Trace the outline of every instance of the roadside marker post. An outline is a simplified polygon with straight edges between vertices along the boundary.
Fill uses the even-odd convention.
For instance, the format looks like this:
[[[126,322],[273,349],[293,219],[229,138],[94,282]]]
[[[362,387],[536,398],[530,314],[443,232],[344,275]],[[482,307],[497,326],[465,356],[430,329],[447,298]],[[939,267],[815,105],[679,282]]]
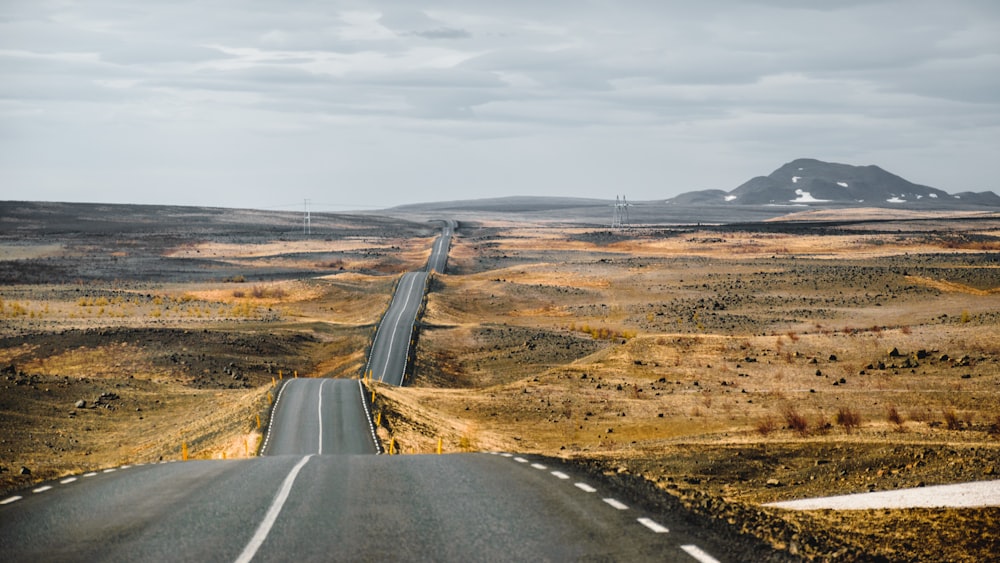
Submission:
[[[442,447],[443,445],[442,438],[439,437],[437,447],[437,454],[440,455],[442,454]]]
[[[182,460],[186,462],[189,458],[188,446],[187,446],[186,442],[182,442]]]
[[[282,370],[279,370],[279,375],[278,373],[279,379],[283,379],[283,375]]]
[[[261,428],[261,421],[259,413],[255,415],[256,417],[257,430]]]
[[[380,411],[376,413],[376,426],[380,426],[381,420],[381,411]]]
[[[297,370],[295,370],[294,373],[294,378],[298,378]]]

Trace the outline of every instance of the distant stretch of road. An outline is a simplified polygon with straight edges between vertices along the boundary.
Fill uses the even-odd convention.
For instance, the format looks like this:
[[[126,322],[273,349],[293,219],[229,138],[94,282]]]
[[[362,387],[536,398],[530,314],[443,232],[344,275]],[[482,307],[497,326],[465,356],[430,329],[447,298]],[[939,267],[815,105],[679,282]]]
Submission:
[[[590,560],[713,562],[754,556],[728,553],[724,542],[706,530],[693,530],[682,515],[652,514],[563,462],[508,453],[389,457],[380,454],[363,388],[358,380],[286,379],[276,400],[260,457],[237,461],[209,460],[121,467],[71,476],[0,499],[0,561],[375,561],[539,561]],[[426,271],[405,274],[379,328],[368,364],[377,380],[401,385],[413,324],[429,271],[443,271],[449,242],[437,240]],[[443,230],[449,238],[455,225],[452,221]]]
[[[361,384],[356,380],[334,379],[292,379],[286,381],[279,393],[273,410],[265,443],[261,449],[261,455],[276,456],[280,455],[369,454],[381,453],[372,429],[368,423],[371,419]]]
[[[433,245],[431,254],[426,267],[426,271],[430,272],[435,271],[444,274],[447,264],[448,253],[450,248],[452,235],[458,227],[457,221],[452,220],[448,220],[444,222],[441,234]]]

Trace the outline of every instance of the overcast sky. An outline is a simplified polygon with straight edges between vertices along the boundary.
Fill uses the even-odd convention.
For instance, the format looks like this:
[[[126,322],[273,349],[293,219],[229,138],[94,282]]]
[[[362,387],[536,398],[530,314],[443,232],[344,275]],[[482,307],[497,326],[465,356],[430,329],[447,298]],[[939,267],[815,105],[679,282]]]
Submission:
[[[0,199],[190,204],[269,208],[299,206],[308,197],[317,209],[372,208],[412,202],[514,195],[556,195],[643,200],[664,198],[695,189],[729,189],[801,156],[854,164],[877,164],[912,181],[951,191],[1000,189],[1000,2],[993,0],[717,0],[713,1],[445,0],[348,1],[0,0]]]

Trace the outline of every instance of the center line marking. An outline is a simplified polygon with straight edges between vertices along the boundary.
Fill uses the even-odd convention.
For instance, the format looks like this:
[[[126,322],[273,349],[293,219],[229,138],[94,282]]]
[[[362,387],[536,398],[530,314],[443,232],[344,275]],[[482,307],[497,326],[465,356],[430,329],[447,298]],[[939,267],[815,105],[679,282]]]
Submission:
[[[322,407],[323,394],[322,392],[325,381],[320,383],[318,397],[318,407],[317,411],[318,415],[318,424],[319,428],[318,432],[319,436],[318,441],[318,454],[322,456],[323,450],[323,430]]]
[[[61,484],[68,484],[73,482],[77,480],[77,477],[70,477],[60,481]]]
[[[298,474],[312,456],[310,455],[302,458],[293,468],[286,477],[268,511],[250,541],[236,560],[236,563],[249,563],[253,558],[269,533],[290,493]]]
[[[97,473],[95,472],[90,472],[85,474],[84,473],[83,477],[92,477],[97,475]]]
[[[528,461],[527,459],[520,457],[514,457],[514,460],[520,463],[527,463]]]
[[[501,453],[500,455],[503,457],[508,458],[513,457],[513,454],[509,453]]]
[[[681,545],[681,549],[687,553],[692,557],[701,563],[720,563],[719,561],[695,545]]]
[[[530,466],[536,469],[543,470],[547,469],[545,465],[538,463],[534,463]]]
[[[114,468],[109,468],[104,470],[103,469],[103,473],[111,473],[116,471],[118,469]]]
[[[656,533],[668,533],[669,529],[649,518],[638,518],[637,521],[644,526]]]
[[[0,505],[7,505],[22,499],[24,497],[18,496],[13,496],[0,501]]]
[[[575,483],[575,486],[580,489],[586,492],[591,493],[596,492],[596,489],[588,484],[581,482],[577,482],[579,483]]]
[[[613,507],[619,510],[627,510],[628,506],[617,500],[613,498],[604,498],[603,501]]]
[[[570,478],[569,475],[559,471],[552,471],[551,474],[556,477],[562,480],[566,480]]]
[[[36,493],[42,493],[51,489],[52,489],[52,486],[47,485],[35,489],[31,492]]]

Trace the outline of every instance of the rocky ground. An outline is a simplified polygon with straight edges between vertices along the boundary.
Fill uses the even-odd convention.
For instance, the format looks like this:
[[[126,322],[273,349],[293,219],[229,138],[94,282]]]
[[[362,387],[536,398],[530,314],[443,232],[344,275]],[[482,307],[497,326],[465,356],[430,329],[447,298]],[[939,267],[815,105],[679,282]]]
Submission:
[[[995,478],[1000,462],[1000,420],[996,415],[1000,385],[1000,220],[877,219],[861,224],[828,217],[807,223],[647,228],[627,232],[547,224],[461,224],[446,274],[435,276],[419,332],[412,388],[377,388],[382,437],[395,439],[406,453],[435,451],[439,437],[448,451],[509,450],[573,459],[646,504],[689,507],[704,523],[769,541],[788,560],[986,561],[1000,550],[995,508],[796,512],[760,506],[778,500]],[[423,265],[435,230],[425,222],[345,216],[314,218],[314,237],[302,237],[297,216],[175,208],[106,209],[101,206],[4,203],[0,245],[0,486],[4,491],[85,469],[180,456],[185,444],[193,457],[248,456],[261,436],[256,417],[266,418],[273,377],[357,375],[374,325],[386,306],[397,273]]]

